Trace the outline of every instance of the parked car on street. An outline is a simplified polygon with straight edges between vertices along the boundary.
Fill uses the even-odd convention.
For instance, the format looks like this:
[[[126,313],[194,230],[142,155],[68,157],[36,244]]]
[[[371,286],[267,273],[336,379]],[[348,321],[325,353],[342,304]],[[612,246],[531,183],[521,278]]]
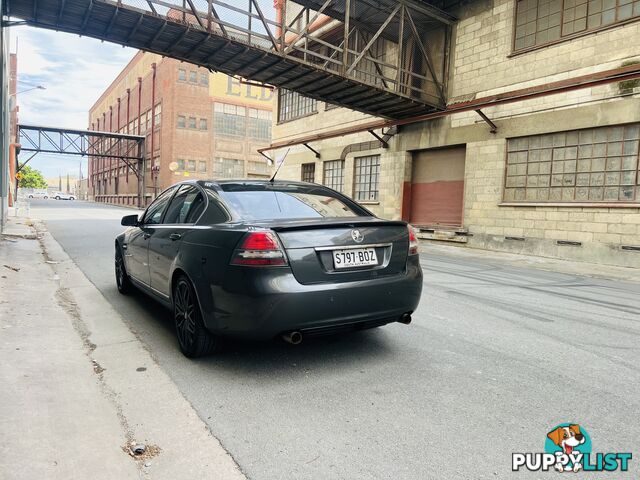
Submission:
[[[66,193],[60,192],[55,192],[52,196],[54,199],[59,200],[75,200],[76,198],[74,195]]]
[[[128,293],[134,285],[172,310],[180,348],[187,357],[194,357],[214,352],[221,336],[233,336],[256,339],[268,339],[281,336],[290,343],[298,344],[306,337],[373,328],[393,322],[409,323],[422,294],[422,273],[418,256],[418,242],[412,227],[405,222],[380,219],[345,195],[320,185],[300,182],[238,181],[188,181],[174,185],[160,194],[141,216],[124,216],[121,223],[129,228],[115,239],[115,266],[117,287],[121,293]]]
[[[33,192],[31,193],[30,193],[26,196],[30,199],[48,199],[49,197],[47,193],[45,192]]]

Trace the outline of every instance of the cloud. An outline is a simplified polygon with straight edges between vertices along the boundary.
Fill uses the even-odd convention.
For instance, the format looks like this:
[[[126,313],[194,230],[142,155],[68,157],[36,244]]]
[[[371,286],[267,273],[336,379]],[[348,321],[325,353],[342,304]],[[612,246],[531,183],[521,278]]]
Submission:
[[[119,46],[89,38],[63,33],[26,27],[11,29],[12,51],[18,50],[18,92],[36,85],[44,85],[46,90],[35,90],[18,95],[19,115],[19,123],[82,129],[87,129],[89,109],[135,54],[136,50]],[[78,160],[82,157],[38,154],[29,164],[42,171],[47,176],[78,172]],[[86,158],[84,171],[86,175]]]

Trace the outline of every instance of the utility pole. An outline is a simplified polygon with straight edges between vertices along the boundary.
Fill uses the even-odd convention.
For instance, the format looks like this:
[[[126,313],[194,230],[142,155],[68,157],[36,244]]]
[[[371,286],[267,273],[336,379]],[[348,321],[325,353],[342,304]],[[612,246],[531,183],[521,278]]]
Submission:
[[[61,174],[59,174],[59,186],[58,191],[62,191],[62,183]]]
[[[70,193],[70,184],[69,173],[67,173],[66,180],[66,193]]]

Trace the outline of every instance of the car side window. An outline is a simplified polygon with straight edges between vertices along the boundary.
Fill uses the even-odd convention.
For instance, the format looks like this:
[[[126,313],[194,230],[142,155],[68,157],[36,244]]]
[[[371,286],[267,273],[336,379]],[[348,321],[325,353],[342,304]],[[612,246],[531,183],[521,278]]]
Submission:
[[[180,189],[171,202],[167,210],[163,223],[168,224],[192,223],[198,218],[204,207],[204,203],[202,195],[198,189],[191,185],[183,185]]]
[[[227,210],[223,205],[221,200],[215,193],[208,189],[205,190],[208,200],[208,207],[206,213],[205,211],[203,222],[210,225],[223,223],[229,221],[230,216]]]
[[[142,223],[148,225],[159,224],[162,218],[162,216],[168,203],[176,189],[176,187],[172,187],[164,192],[159,196],[156,199],[149,207],[146,212]]]
[[[198,219],[202,213],[205,207],[205,202],[204,197],[202,193],[198,192],[197,196],[193,199],[186,219],[186,223],[195,223]]]

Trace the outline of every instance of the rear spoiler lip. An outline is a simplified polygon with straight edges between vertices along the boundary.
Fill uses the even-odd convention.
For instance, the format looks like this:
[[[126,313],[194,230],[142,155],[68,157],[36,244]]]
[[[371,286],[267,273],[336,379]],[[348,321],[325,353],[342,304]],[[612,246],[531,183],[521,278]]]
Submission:
[[[347,228],[370,227],[374,226],[378,227],[389,226],[406,227],[407,223],[403,221],[383,220],[377,219],[373,221],[364,221],[360,220],[356,221],[339,221],[317,222],[309,222],[297,223],[293,225],[284,225],[280,226],[276,225],[262,225],[276,232],[281,232],[303,230],[312,230],[330,228]]]

